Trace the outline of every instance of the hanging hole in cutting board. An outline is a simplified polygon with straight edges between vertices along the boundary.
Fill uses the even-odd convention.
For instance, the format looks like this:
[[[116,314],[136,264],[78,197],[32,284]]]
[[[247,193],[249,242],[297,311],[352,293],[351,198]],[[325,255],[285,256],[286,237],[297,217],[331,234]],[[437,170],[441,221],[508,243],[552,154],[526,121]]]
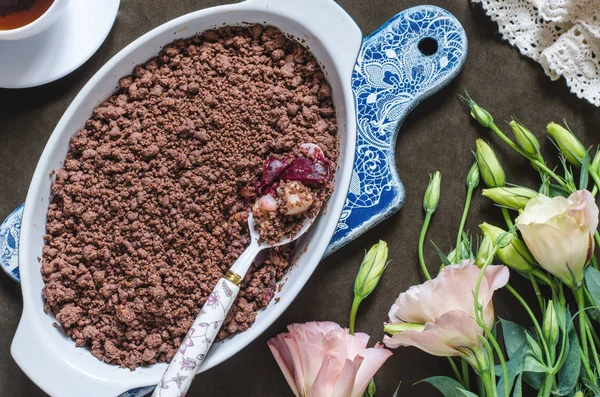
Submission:
[[[437,52],[438,48],[438,43],[436,39],[430,37],[426,37],[421,40],[418,44],[418,48],[423,55],[428,56],[434,55]]]

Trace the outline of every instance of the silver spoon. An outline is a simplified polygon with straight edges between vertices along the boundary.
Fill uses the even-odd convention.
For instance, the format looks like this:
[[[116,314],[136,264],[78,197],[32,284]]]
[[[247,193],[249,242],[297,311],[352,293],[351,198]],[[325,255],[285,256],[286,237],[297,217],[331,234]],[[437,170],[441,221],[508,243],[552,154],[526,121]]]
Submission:
[[[294,241],[304,234],[313,223],[314,218],[306,218],[300,231],[292,237],[283,239],[273,244],[259,243],[259,235],[255,228],[255,221],[251,212],[248,219],[251,242],[244,252],[238,258],[224,277],[220,278],[195,320],[153,393],[151,397],[183,397],[189,388],[195,375],[196,375],[219,331],[232,305],[240,290],[240,284],[259,252],[265,249],[280,246]]]

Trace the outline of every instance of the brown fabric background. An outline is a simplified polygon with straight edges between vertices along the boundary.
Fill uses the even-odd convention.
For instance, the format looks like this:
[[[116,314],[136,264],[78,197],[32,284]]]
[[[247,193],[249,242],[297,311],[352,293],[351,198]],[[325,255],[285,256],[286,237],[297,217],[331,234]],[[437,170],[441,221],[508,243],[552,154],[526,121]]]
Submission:
[[[356,329],[369,333],[373,343],[383,337],[382,325],[390,306],[399,293],[422,280],[418,270],[417,245],[422,219],[422,197],[429,172],[441,169],[443,176],[441,205],[433,219],[428,237],[445,251],[453,245],[465,194],[464,177],[473,160],[471,152],[476,138],[481,137],[493,142],[512,183],[532,183],[535,176],[527,164],[486,131],[471,121],[465,108],[456,97],[466,89],[502,123],[515,115],[542,138],[546,122],[566,119],[586,145],[599,144],[600,110],[572,95],[562,81],[550,82],[539,65],[520,56],[516,50],[500,40],[496,25],[487,18],[480,7],[470,5],[468,0],[430,0],[432,4],[441,6],[452,12],[465,27],[469,41],[469,56],[463,71],[454,82],[440,93],[420,105],[406,120],[400,131],[396,150],[398,170],[407,190],[406,204],[400,212],[355,241],[324,260],[296,300],[280,319],[259,338],[233,358],[197,378],[188,396],[287,396],[291,394],[266,345],[267,339],[284,330],[288,323],[330,319],[347,327],[354,278],[365,249],[380,239],[386,240],[390,247],[391,264],[377,289],[361,306]],[[228,2],[213,0],[123,0],[115,25],[103,46],[84,66],[61,80],[42,87],[23,90],[0,90],[0,217],[4,217],[24,201],[32,174],[45,144],[60,117],[79,90],[98,69],[124,46],[151,29],[173,18],[195,10]],[[0,277],[0,395],[35,397],[44,395],[15,364],[10,355],[9,348],[21,314],[21,299],[19,287],[2,273]],[[377,376],[378,396],[390,396],[401,379],[403,395],[435,396],[436,392],[429,385],[414,383],[425,377],[447,373],[449,369],[445,359],[431,357],[412,348],[397,349]],[[368,34],[401,10],[422,3],[418,0],[341,0],[340,3],[359,24],[364,34]],[[485,217],[502,226],[500,212],[476,193],[467,227],[473,232]],[[509,296],[501,292],[496,298],[496,307],[501,316],[522,318],[522,311]],[[440,262],[429,244],[425,253],[432,270]],[[544,137],[542,141],[546,153],[555,153],[551,145]],[[513,283],[526,289],[527,285],[515,274]]]

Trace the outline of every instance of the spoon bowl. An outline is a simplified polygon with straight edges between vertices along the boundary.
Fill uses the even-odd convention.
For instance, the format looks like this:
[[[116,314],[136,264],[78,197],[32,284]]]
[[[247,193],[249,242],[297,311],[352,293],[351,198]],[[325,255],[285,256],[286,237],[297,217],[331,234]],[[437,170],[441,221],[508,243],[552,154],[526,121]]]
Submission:
[[[270,244],[263,242],[258,246],[262,249],[272,248],[288,244],[295,241],[308,231],[308,230],[312,225],[316,217],[306,217],[302,225],[302,227],[294,236],[283,238],[278,242]],[[254,218],[252,213],[250,213],[248,218],[248,222],[250,235],[252,240],[259,241],[259,236],[256,230],[256,222]]]

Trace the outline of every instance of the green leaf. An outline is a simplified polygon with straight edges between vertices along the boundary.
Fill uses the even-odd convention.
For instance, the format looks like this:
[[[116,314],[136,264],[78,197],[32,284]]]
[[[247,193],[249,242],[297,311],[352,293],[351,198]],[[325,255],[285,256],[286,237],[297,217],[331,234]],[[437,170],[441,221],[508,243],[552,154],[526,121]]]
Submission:
[[[457,381],[449,377],[443,376],[435,376],[424,379],[423,381],[429,383],[442,393],[444,397],[464,397],[464,395],[461,391],[464,387]]]
[[[567,163],[567,159],[563,156],[561,156],[561,160],[563,167],[565,176],[564,180],[569,187],[574,191],[578,189],[577,188],[575,184],[575,180],[570,166]]]
[[[398,395],[402,381],[400,381],[392,397],[398,397]]]
[[[527,333],[526,335],[527,343],[530,349],[538,361],[543,361],[542,351],[540,346],[538,342],[535,340]]]
[[[573,391],[577,384],[581,368],[581,353],[577,333],[573,325],[572,318],[568,309],[566,309],[567,335],[566,359],[564,362],[557,375],[558,379],[558,390],[557,395],[562,396],[569,395]],[[562,337],[565,337],[564,332]]]
[[[590,165],[590,159],[589,154],[587,151],[582,162],[582,167],[580,173],[579,189],[582,190],[586,189],[588,185],[588,179],[589,175],[588,173],[588,169]]]
[[[588,266],[585,271],[585,280],[587,288],[594,302],[593,302],[595,306],[600,306],[600,272],[591,266]]]
[[[522,397],[522,374],[520,374],[517,379],[516,382],[515,387],[513,392],[512,397]]]
[[[590,396],[592,395],[596,397],[600,397],[600,387],[597,386],[595,380],[593,381],[588,379],[585,375],[583,370],[582,369],[581,381],[583,385],[587,388]]]
[[[501,319],[503,333],[503,337],[507,354],[510,359],[515,354],[519,347],[527,343],[529,334],[525,328],[515,323]],[[523,372],[522,379],[535,389],[538,390],[542,387],[544,376],[542,373],[534,372]],[[529,366],[535,369],[540,369],[535,363],[530,362]],[[525,349],[529,356],[533,358],[533,352],[529,349]]]
[[[515,378],[521,374],[524,368],[525,355],[524,354],[526,347],[524,343],[513,355],[511,359],[506,363],[508,377],[509,391],[512,389]],[[496,372],[501,374],[497,384],[497,396],[505,396],[504,381],[504,375],[501,369],[497,369]]]
[[[568,198],[570,194],[568,191],[561,186],[556,184],[550,184],[549,189],[550,198],[551,197],[556,197],[560,196],[563,197]]]
[[[545,373],[549,370],[548,369],[543,363],[539,362],[537,358],[533,355],[531,353],[526,354],[525,358],[524,371],[526,372]]]
[[[374,379],[372,378],[369,384],[362,397],[374,397],[376,393],[376,387]]]
[[[478,395],[474,393],[463,389],[459,389],[459,390],[464,396],[471,397],[479,397]]]
[[[523,375],[523,380],[529,385],[536,390],[540,390],[543,384],[544,380],[544,374],[542,373],[530,372],[524,372]]]
[[[514,353],[518,351],[518,349],[526,343],[527,339],[527,332],[525,328],[520,325],[504,319],[500,319],[501,325],[502,325],[503,337],[508,357],[511,359]]]
[[[438,255],[444,266],[449,266],[452,264],[451,262],[445,254],[439,249],[435,243],[431,242],[431,243],[438,254]]]
[[[460,247],[460,251],[461,259],[467,259],[474,258],[474,255],[472,249],[472,244],[471,239],[467,234],[466,232],[463,232],[462,235]]]

